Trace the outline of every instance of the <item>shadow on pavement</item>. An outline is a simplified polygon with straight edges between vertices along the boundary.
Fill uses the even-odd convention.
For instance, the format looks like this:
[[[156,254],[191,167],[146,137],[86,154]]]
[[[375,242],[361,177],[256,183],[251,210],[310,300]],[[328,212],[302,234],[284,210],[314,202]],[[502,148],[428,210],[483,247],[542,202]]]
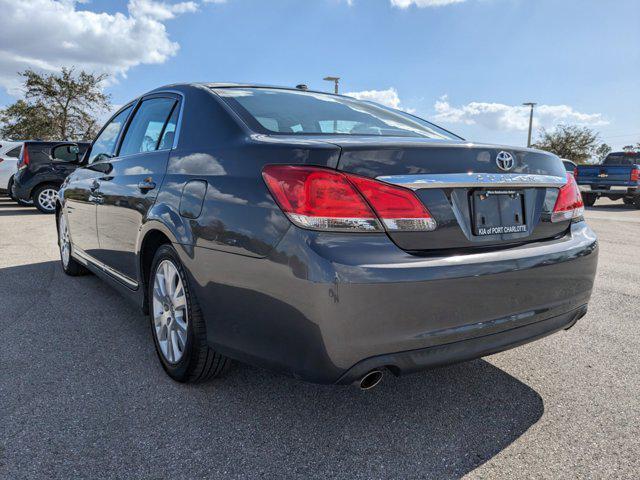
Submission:
[[[11,199],[7,197],[0,197],[0,216],[24,215],[41,214],[35,207],[29,206],[21,206]]]
[[[74,477],[183,478],[459,478],[501,452],[539,420],[544,411],[543,399],[532,388],[483,360],[476,361],[400,378],[386,377],[379,387],[365,393],[353,387],[315,386],[245,365],[237,365],[223,378],[201,385],[182,385],[172,381],[163,373],[153,349],[148,319],[94,276],[73,278],[63,275],[57,261],[0,269],[0,310],[0,327],[4,333],[0,381],[0,403],[4,415],[0,447],[0,472],[15,477]]]

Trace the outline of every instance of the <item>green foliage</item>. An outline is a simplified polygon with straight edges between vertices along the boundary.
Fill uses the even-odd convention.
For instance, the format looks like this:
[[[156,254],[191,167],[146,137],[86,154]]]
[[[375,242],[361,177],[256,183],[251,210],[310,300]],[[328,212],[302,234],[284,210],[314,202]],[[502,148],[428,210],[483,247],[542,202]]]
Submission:
[[[77,74],[73,69],[63,68],[59,74],[41,74],[32,70],[27,70],[19,74],[23,77],[24,97],[0,112],[0,135],[5,138],[17,139],[67,140],[76,141],[92,139],[96,134],[99,126],[97,120],[100,114],[110,109],[110,97],[102,92],[101,84],[107,78],[106,74],[98,75],[82,71]]]
[[[598,161],[603,161],[606,157],[612,150],[612,149],[608,144],[604,143],[602,143],[597,147],[595,151],[595,155]]]
[[[539,137],[533,147],[551,152],[557,155],[561,158],[569,159],[577,163],[585,163],[592,158],[604,158],[611,150],[610,146],[600,142],[598,133],[587,127],[582,127],[571,125],[559,125],[553,130],[549,131],[543,128],[539,133]]]

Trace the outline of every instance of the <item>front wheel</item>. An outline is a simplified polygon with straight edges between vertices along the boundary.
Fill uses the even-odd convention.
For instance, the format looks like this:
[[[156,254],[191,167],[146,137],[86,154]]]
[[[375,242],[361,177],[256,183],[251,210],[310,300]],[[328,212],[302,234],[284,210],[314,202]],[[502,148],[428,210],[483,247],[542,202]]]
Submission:
[[[170,245],[162,245],[155,254],[148,285],[149,309],[154,342],[158,356],[165,371],[176,381],[188,383],[204,381],[221,375],[228,367],[231,361],[211,348],[207,342],[205,322],[196,298],[190,288],[187,274],[175,249]]]
[[[583,194],[583,199],[585,206],[590,207],[591,207],[595,204],[597,197],[596,195],[590,193],[587,193]]]
[[[51,214],[55,213],[57,199],[58,197],[58,188],[54,185],[48,184],[36,188],[32,196],[33,202],[37,209],[42,213]]]

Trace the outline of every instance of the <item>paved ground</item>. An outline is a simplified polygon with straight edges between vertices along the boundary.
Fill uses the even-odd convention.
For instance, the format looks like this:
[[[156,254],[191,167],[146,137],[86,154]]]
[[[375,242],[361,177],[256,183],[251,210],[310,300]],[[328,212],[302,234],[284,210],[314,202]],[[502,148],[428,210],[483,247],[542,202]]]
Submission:
[[[237,366],[225,379],[201,386],[183,386],[168,380],[156,359],[147,322],[142,315],[93,276],[72,279],[64,276],[58,264],[53,218],[0,199],[0,479],[45,478],[460,478],[637,478],[640,471],[640,212],[617,204],[598,205],[586,214],[601,239],[600,269],[589,315],[570,331],[486,359],[398,379],[389,377],[376,389],[366,393],[350,387],[325,387],[309,385],[247,366]]]

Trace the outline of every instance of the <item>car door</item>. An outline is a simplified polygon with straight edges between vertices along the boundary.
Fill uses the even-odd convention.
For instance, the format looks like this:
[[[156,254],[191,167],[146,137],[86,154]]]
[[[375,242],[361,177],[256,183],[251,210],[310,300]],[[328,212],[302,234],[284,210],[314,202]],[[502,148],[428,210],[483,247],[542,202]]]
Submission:
[[[21,145],[13,148],[9,148],[5,153],[0,154],[0,189],[8,189],[10,179],[15,174],[18,157],[20,156]]]
[[[92,256],[96,256],[98,249],[98,240],[96,216],[96,207],[98,199],[96,192],[99,178],[103,177],[109,170],[109,164],[105,161],[113,156],[117,145],[117,141],[132,110],[133,105],[129,105],[120,111],[105,125],[92,145],[81,168],[77,168],[70,178],[64,194],[65,199],[64,203],[73,246]]]
[[[155,200],[166,170],[169,155],[172,148],[179,110],[179,98],[171,94],[156,94],[144,98],[138,105],[127,127],[116,156],[106,161],[110,167],[110,173],[99,178],[97,218],[98,237],[100,246],[97,258],[115,272],[121,281],[133,288],[139,282],[136,260],[136,248],[139,230],[144,219]]]

